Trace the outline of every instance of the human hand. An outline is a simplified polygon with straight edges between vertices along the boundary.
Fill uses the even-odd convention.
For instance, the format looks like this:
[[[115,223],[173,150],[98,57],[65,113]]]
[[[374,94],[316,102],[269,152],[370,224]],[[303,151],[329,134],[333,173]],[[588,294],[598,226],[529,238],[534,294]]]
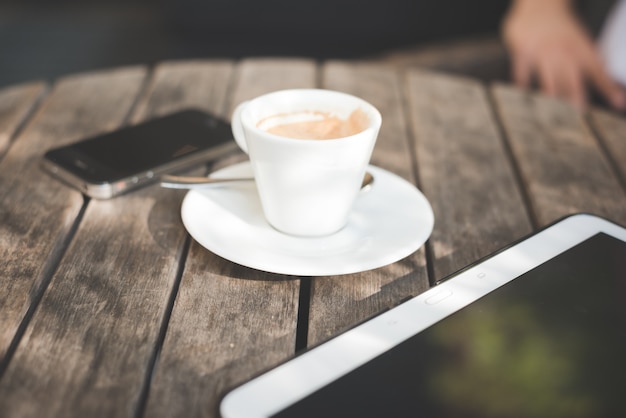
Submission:
[[[564,97],[583,110],[587,106],[586,83],[591,83],[612,106],[623,110],[626,106],[626,96],[624,91],[606,72],[601,58],[590,36],[574,14],[568,0],[515,0],[503,23],[503,37],[511,55],[513,79],[517,85],[527,88],[533,76],[537,77],[541,90],[550,95]]]

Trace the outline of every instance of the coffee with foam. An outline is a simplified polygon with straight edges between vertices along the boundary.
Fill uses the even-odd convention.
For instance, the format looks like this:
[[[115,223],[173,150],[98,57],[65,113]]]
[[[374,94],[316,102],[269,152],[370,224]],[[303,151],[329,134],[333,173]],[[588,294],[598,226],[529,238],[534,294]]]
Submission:
[[[275,115],[262,119],[257,123],[257,127],[275,135],[296,139],[310,139],[323,140],[343,138],[357,134],[365,130],[369,125],[369,120],[364,111],[360,109],[356,109],[345,119],[328,112],[316,111],[307,111],[288,113]]]

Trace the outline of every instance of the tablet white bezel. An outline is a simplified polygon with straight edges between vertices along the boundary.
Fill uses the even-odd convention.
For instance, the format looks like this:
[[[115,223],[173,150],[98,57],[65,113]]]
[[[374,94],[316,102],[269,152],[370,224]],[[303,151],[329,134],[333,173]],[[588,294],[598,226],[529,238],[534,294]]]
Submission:
[[[396,307],[267,372],[230,392],[221,402],[220,411],[224,418],[242,418],[265,417],[273,415],[390,349],[414,335],[510,281],[598,233],[602,232],[626,242],[626,229],[601,218],[586,213],[568,217],[490,257],[454,275],[448,280]]]

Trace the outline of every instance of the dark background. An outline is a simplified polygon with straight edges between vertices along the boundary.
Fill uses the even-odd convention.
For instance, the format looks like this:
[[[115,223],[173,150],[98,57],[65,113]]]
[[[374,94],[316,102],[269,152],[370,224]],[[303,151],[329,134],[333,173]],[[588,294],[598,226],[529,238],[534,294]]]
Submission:
[[[462,40],[484,36],[497,38],[501,18],[510,2],[502,0],[315,0],[87,0],[1,0],[0,5],[0,86],[38,79],[51,80],[66,74],[132,64],[149,64],[168,59],[259,56],[296,56],[320,58],[364,58],[397,48],[414,47],[457,39]],[[586,17],[597,20],[606,8],[600,5],[611,0],[589,0],[596,11],[585,12]]]

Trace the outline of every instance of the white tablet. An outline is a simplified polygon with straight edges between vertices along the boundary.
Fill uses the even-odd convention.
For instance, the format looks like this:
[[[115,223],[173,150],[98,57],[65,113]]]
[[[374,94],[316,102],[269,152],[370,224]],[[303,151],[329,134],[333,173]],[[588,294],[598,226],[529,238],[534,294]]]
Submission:
[[[232,391],[222,400],[220,411],[225,418],[272,417],[540,417],[626,417],[626,229],[601,218],[584,214],[568,217],[517,243],[465,269],[426,292],[304,353]]]

